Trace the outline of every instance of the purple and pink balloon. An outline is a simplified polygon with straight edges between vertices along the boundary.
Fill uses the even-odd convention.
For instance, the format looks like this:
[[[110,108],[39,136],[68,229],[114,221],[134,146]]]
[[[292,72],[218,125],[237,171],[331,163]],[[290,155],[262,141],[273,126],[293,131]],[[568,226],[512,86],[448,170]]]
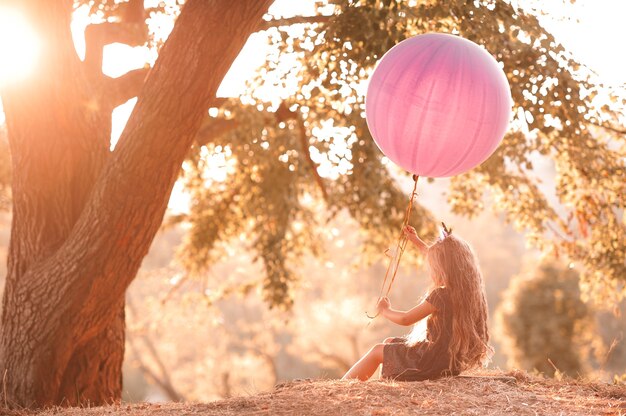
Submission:
[[[369,129],[378,146],[387,157],[401,167],[417,175],[428,177],[450,177],[467,171],[479,165],[493,153],[508,129],[512,105],[510,89],[506,76],[494,58],[484,49],[470,41],[454,35],[435,33],[428,33],[404,40],[388,51],[379,62],[370,79],[366,95],[366,118]]]

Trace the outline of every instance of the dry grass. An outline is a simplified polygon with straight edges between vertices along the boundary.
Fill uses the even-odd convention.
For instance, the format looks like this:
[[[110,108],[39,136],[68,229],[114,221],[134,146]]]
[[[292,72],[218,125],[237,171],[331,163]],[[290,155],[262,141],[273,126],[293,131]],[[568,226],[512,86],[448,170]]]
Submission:
[[[383,381],[357,382],[343,382],[336,380],[296,381],[278,385],[274,391],[249,397],[234,398],[210,403],[139,404],[92,408],[49,409],[38,413],[21,411],[7,413],[14,416],[49,416],[54,415],[77,416],[106,415],[190,415],[194,414],[211,415],[385,415],[501,415],[505,414],[526,415],[626,415],[626,387],[572,380],[559,381],[533,377],[521,372],[513,372],[507,378],[501,373],[473,378],[462,377],[420,382],[387,382]]]

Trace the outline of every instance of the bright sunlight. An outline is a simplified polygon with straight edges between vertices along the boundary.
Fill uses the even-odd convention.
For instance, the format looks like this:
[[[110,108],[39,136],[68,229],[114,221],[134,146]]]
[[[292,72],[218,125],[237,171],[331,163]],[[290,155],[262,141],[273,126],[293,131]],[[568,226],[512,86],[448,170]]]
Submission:
[[[39,49],[39,42],[35,33],[31,28],[28,23],[20,14],[13,10],[4,7],[0,7],[0,86],[6,85],[19,80],[27,76],[34,68],[37,61]]]

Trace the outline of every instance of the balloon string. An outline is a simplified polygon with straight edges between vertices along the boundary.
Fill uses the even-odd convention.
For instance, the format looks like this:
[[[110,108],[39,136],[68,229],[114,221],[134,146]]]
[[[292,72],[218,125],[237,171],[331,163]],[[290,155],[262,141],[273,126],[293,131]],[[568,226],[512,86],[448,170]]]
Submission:
[[[389,262],[379,295],[379,299],[383,297],[383,293],[388,296],[395,279],[399,266],[402,255],[407,245],[408,239],[403,229],[409,224],[410,217],[414,200],[417,195],[416,188],[417,190],[417,184],[419,177],[418,175],[413,175],[414,183],[413,188],[405,214],[403,222],[398,239],[395,252],[390,261]],[[368,318],[373,319],[377,317],[379,313],[371,317],[366,311]],[[389,280],[389,284],[385,293],[385,287],[388,279]],[[390,250],[386,249],[385,254]]]

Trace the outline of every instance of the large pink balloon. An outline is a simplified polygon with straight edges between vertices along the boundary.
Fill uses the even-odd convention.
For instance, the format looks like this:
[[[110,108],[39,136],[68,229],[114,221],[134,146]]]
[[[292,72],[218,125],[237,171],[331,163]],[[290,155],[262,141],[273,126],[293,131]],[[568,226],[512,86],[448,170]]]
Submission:
[[[502,139],[508,127],[512,103],[509,85],[505,75],[494,58],[485,50],[472,42],[454,35],[430,33],[404,40],[386,53],[378,64],[370,79],[366,97],[366,118],[369,129],[376,142],[384,154],[401,167],[417,175],[429,177],[449,177],[465,172],[480,164],[492,154]]]

